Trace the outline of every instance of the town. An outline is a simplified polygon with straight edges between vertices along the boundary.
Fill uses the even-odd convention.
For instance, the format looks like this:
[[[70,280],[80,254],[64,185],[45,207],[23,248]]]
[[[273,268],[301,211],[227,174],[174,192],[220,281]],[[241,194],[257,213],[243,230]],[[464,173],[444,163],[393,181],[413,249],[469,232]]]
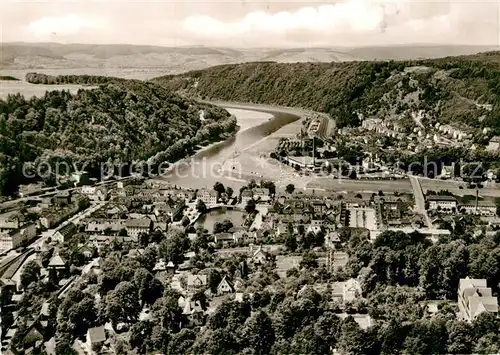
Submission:
[[[412,310],[432,319],[442,313],[465,323],[485,322],[484,315],[498,315],[498,299],[492,295],[499,286],[498,272],[475,264],[474,258],[495,258],[494,250],[485,250],[493,243],[498,251],[500,224],[499,208],[495,201],[472,196],[455,196],[447,191],[423,191],[417,178],[410,177],[415,193],[300,191],[290,184],[282,191],[269,181],[251,181],[237,191],[218,182],[210,189],[185,189],[157,179],[147,179],[137,176],[95,185],[84,176],[75,176],[72,189],[51,192],[47,195],[27,197],[9,205],[0,217],[1,251],[2,352],[61,354],[71,351],[80,354],[120,354],[135,349],[142,354],[155,348],[172,353],[182,353],[181,345],[161,343],[171,338],[194,343],[189,332],[198,329],[218,329],[231,320],[231,312],[243,312],[244,304],[256,310],[279,308],[283,298],[318,302],[338,320],[327,320],[337,325],[344,319],[353,319],[355,328],[368,334],[372,326],[384,318],[383,307],[403,307],[395,301],[373,301],[374,296],[389,292],[413,299]],[[413,242],[429,258],[433,257],[425,250],[469,247],[469,262],[448,255],[450,262],[466,264],[443,281],[420,261],[407,261],[410,267],[420,269],[415,276],[394,268],[390,259],[377,259],[376,253],[405,253]],[[423,296],[414,286],[419,285],[427,291]],[[388,285],[379,289],[374,283]]]

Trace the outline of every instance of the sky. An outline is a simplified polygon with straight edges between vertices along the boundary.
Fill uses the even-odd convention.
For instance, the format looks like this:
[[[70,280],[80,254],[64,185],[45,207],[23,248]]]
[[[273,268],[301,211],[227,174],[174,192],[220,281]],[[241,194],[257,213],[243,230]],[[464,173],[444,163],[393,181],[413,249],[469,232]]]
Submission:
[[[364,46],[404,44],[461,44],[500,45],[500,0],[439,1],[429,0],[342,0],[326,2],[270,0],[265,1],[227,0],[212,1],[204,0],[143,0],[139,1],[119,0],[58,0],[44,1],[0,0],[0,37],[2,42],[24,41],[32,42],[87,43],[99,44],[118,43],[172,46],[197,45],[233,47],[253,47]]]

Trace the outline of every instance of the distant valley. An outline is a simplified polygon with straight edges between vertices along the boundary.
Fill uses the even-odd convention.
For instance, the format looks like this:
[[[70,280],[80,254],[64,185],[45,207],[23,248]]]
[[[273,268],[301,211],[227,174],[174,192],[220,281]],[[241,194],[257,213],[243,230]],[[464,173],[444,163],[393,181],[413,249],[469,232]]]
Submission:
[[[175,74],[225,64],[233,64],[258,61],[267,61],[284,63],[307,62],[337,62],[367,60],[401,60],[442,57],[446,56],[471,54],[499,49],[492,46],[429,46],[423,45],[405,46],[349,48],[345,47],[329,48],[257,48],[247,49],[213,48],[200,46],[186,47],[171,47],[124,45],[103,45],[40,43],[3,43],[0,49],[1,75],[11,75],[22,80],[27,72],[38,71],[53,75],[77,75],[81,74],[113,76],[134,79],[148,79],[162,75]]]

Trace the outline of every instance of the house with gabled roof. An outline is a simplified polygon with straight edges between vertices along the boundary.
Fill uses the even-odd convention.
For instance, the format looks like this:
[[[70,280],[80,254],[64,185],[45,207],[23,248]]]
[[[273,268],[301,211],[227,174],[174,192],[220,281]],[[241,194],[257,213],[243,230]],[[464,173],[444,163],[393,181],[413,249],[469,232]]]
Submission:
[[[208,283],[207,275],[197,275],[189,274],[187,278],[187,285],[188,289],[193,290],[204,287],[206,287]]]
[[[193,301],[189,298],[184,301],[183,315],[187,318],[188,322],[187,326],[196,326],[203,325],[205,318],[204,311],[200,301],[199,300]]]
[[[55,271],[55,275],[59,278],[63,277],[66,273],[68,270],[68,263],[59,255],[57,251],[55,253],[50,260],[48,266],[47,265],[47,270],[51,271],[49,270]]]
[[[250,252],[251,254],[249,260],[253,265],[258,266],[267,264],[271,259],[269,254],[264,250],[263,249],[261,245],[259,245],[255,250],[251,244],[250,248]]]
[[[60,243],[64,243],[66,241],[70,240],[77,232],[77,226],[73,223],[70,222],[60,228],[53,234],[52,239]]]
[[[49,270],[50,268],[57,269],[65,269],[67,266],[67,264],[65,260],[56,252],[52,258],[51,258],[47,267]]]
[[[458,315],[460,319],[470,322],[474,321],[481,313],[486,312],[498,314],[498,301],[497,297],[493,297],[491,288],[487,287],[487,283],[486,279],[471,279],[468,276],[464,279],[460,279],[458,291],[458,303],[459,311]]]
[[[230,293],[234,293],[235,290],[233,285],[232,283],[227,276],[224,276],[217,288],[217,293],[218,295],[222,295]]]

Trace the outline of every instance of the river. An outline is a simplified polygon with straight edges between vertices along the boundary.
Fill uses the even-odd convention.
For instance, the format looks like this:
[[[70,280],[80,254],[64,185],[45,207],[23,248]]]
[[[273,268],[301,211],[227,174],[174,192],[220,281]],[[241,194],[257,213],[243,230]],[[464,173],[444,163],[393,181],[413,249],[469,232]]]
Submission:
[[[259,165],[258,158],[272,151],[274,144],[265,144],[258,154],[254,152],[249,152],[257,143],[262,142],[272,134],[281,128],[300,119],[297,114],[285,112],[274,112],[266,110],[246,110],[231,106],[224,106],[230,113],[236,116],[240,130],[235,136],[201,151],[178,165],[164,178],[174,185],[198,189],[203,188],[210,188],[218,181],[233,188],[235,192],[251,178],[255,178],[257,181],[265,175],[267,175]],[[232,169],[233,165],[238,165],[237,169]]]

